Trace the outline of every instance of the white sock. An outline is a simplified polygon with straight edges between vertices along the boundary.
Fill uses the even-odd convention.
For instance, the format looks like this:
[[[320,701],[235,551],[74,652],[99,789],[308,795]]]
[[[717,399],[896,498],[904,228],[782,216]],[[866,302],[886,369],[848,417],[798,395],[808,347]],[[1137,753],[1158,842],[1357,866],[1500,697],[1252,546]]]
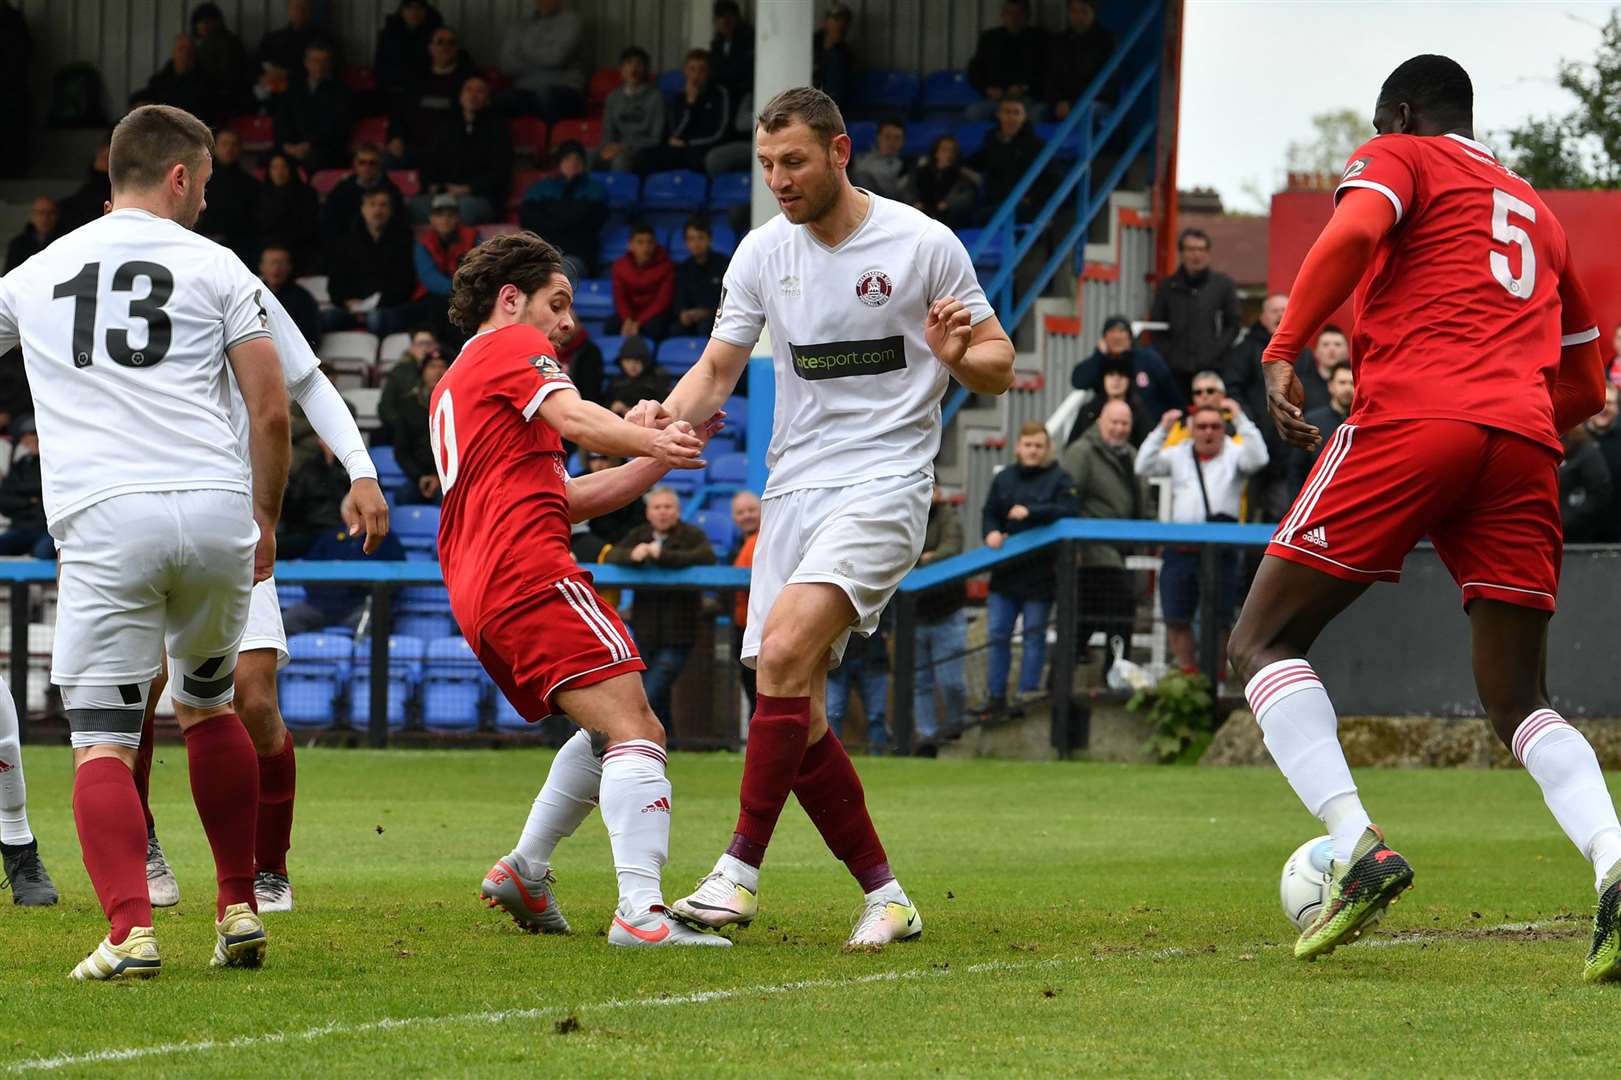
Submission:
[[[715,869],[756,895],[759,890],[759,868],[748,864],[728,854],[723,853]]]
[[[1594,865],[1597,884],[1621,856],[1621,826],[1596,756],[1586,738],[1552,709],[1541,709],[1528,716],[1515,731],[1511,746],[1514,754],[1541,787],[1545,802],[1570,840]]]
[[[1310,664],[1303,659],[1286,659],[1267,665],[1246,685],[1246,695],[1270,753],[1304,806],[1327,825],[1334,840],[1333,859],[1344,863],[1371,821],[1360,801],[1337,736],[1337,718],[1332,703]]]
[[[557,753],[543,786],[536,797],[515,850],[538,870],[548,866],[553,852],[559,841],[573,834],[596,806],[602,779],[602,765],[593,752],[590,738],[584,730],[576,732]]]
[[[32,841],[33,837],[26,814],[26,789],[21,754],[19,721],[9,689],[0,678],[0,842],[10,845],[23,845]]]
[[[910,904],[909,899],[897,880],[893,879],[871,892],[865,893],[864,898],[869,903],[879,900],[892,901],[906,905]]]
[[[620,910],[628,916],[640,915],[651,908],[663,906],[661,871],[667,860],[671,815],[671,786],[666,775],[666,757],[664,749],[650,740],[629,740],[609,748],[603,757],[600,802],[603,819],[608,831],[620,890]]]

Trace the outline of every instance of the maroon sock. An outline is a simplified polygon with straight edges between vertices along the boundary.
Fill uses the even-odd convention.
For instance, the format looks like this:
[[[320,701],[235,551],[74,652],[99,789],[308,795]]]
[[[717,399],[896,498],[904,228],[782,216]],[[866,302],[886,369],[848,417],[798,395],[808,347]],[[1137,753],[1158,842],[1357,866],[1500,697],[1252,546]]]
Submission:
[[[116,758],[105,757],[89,760],[75,770],[73,792],[73,811],[85,866],[111,927],[110,938],[114,944],[121,944],[132,927],[152,925],[152,913],[145,871],[146,837],[142,827],[139,799],[129,767]]]
[[[145,820],[145,826],[149,834],[155,832],[155,824],[150,807],[150,777],[153,761],[155,730],[154,713],[149,710],[144,718],[141,741],[133,771],[133,778]]]
[[[286,734],[283,749],[273,754],[258,757],[259,775],[259,798],[257,814],[255,863],[257,871],[272,871],[286,875],[286,855],[289,848],[293,816],[296,774],[294,743],[291,734]]]
[[[864,891],[869,893],[894,879],[887,862],[887,857],[865,805],[863,788],[851,761],[838,738],[831,731],[807,749],[793,788],[793,793],[835,856],[845,863]]]
[[[243,725],[235,712],[213,717],[185,730],[192,795],[214,856],[218,886],[216,920],[230,904],[247,903],[257,911],[253,888],[255,832],[259,789],[258,757]]]
[[[775,826],[793,785],[806,749],[805,745],[810,723],[810,697],[776,697],[761,693],[749,729],[740,794],[740,813],[733,839],[726,853],[756,868],[761,864]]]

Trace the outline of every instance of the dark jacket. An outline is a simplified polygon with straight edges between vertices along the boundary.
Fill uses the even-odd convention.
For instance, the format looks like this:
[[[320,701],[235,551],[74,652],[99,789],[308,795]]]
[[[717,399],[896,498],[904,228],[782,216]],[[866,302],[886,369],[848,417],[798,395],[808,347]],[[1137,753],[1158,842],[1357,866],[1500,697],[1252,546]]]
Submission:
[[[236,251],[246,260],[249,256],[243,253],[256,248],[265,238],[256,234],[256,216],[262,183],[239,164],[233,165],[216,164],[206,188],[206,206],[196,225],[196,231]]]
[[[1606,540],[1605,525],[1613,495],[1613,482],[1604,455],[1594,441],[1579,434],[1568,443],[1564,460],[1559,469],[1559,483],[1565,544],[1592,543]]]
[[[677,314],[690,308],[706,308],[712,313],[707,320],[686,328],[684,332],[707,336],[713,327],[713,314],[719,305],[723,279],[729,265],[729,257],[712,250],[702,265],[692,258],[676,265],[675,296],[672,310]]]
[[[609,196],[606,187],[588,173],[582,173],[572,180],[556,175],[539,180],[526,191],[519,209],[519,221],[523,227],[539,233],[560,247],[564,253],[582,259],[590,269],[595,267],[600,246],[599,235],[610,214]]]
[[[1238,402],[1260,429],[1269,452],[1268,465],[1251,478],[1249,503],[1255,511],[1265,504],[1260,490],[1270,483],[1287,478],[1300,466],[1299,453],[1282,441],[1267,407],[1265,379],[1260,360],[1273,334],[1258,321],[1248,327],[1228,351],[1221,371],[1228,395]],[[1320,401],[1308,401],[1306,411],[1328,405],[1326,390]],[[1305,466],[1308,470],[1313,459],[1307,459]],[[1330,432],[1324,431],[1325,444]]]
[[[9,471],[0,483],[0,513],[10,519],[11,527],[21,529],[40,529],[46,527],[46,518],[43,506],[42,474],[39,454],[32,454],[13,461]]]
[[[1304,396],[1304,412],[1328,406],[1331,397],[1328,387],[1328,381],[1319,374],[1314,354],[1307,348],[1297,360],[1295,365],[1297,376],[1301,380]]]
[[[273,293],[313,349],[317,347],[321,337],[319,305],[308,291],[296,283],[290,281],[280,290]]]
[[[80,187],[59,203],[59,232],[64,234],[80,226],[103,215],[105,205],[111,198],[110,179],[108,173],[91,167]]]
[[[928,216],[953,227],[966,225],[978,196],[980,179],[977,174],[961,165],[940,169],[930,161],[923,161],[912,171],[910,180],[914,197],[914,204]]]
[[[413,90],[419,85],[429,69],[429,43],[433,34],[444,22],[442,14],[429,4],[425,18],[416,29],[409,28],[397,12],[386,17],[383,28],[378,33],[375,60],[378,88],[385,93],[397,93]]]
[[[400,401],[397,422],[392,433],[396,460],[408,480],[415,481],[423,476],[438,475],[431,446],[428,418],[428,393],[423,390],[419,381],[418,386]]]
[[[995,475],[982,512],[982,536],[996,530],[1013,535],[1078,513],[1072,479],[1055,461],[1033,468],[1012,464]],[[1042,551],[1027,558],[1000,565],[991,572],[990,589],[1022,600],[1051,599],[1056,587],[1055,561],[1051,551]],[[1015,505],[1024,505],[1030,514],[1017,522],[1008,518],[1008,511]]]
[[[289,25],[266,33],[261,39],[256,52],[256,60],[260,63],[268,62],[278,65],[287,71],[290,79],[302,78],[305,52],[309,45],[319,41],[326,42],[325,36],[313,23],[301,29],[295,29]],[[334,55],[335,68],[341,65],[341,57]]]
[[[960,510],[952,502],[931,502],[921,554],[933,556],[926,563],[920,558],[919,565],[929,565],[961,553],[965,549]],[[919,596],[916,603],[916,616],[923,621],[937,621],[951,616],[963,606],[965,594],[964,583],[960,580],[948,583]]]
[[[399,189],[385,173],[378,184],[370,189],[363,188],[355,175],[351,174],[342,180],[328,192],[320,213],[320,230],[323,241],[330,242],[343,236],[361,220],[360,211],[363,199],[368,190],[382,189],[389,193],[393,209],[393,220],[402,221],[407,220],[403,196]]]
[[[991,131],[979,151],[967,159],[967,163],[983,176],[985,201],[992,206],[999,205],[1012,191],[1042,151],[1043,145],[1031,126],[1027,121],[1011,139],[1005,141],[998,131]],[[1027,221],[1033,218],[1036,210],[1047,194],[1047,185],[1044,176],[1031,186],[1020,201],[1017,213],[1018,221]]]
[[[319,248],[319,202],[314,190],[305,184],[296,181],[279,187],[270,183],[261,184],[255,214],[256,236],[267,239],[274,238],[288,245],[298,273],[308,272]]]
[[[381,293],[381,307],[399,306],[411,300],[417,286],[413,260],[412,233],[392,221],[379,238],[374,239],[362,223],[331,248],[328,257],[329,294],[333,303],[342,306],[349,299],[363,299],[374,293]]]
[[[378,416],[382,426],[381,430],[372,434],[372,445],[392,444],[395,430],[400,430],[407,423],[405,416],[411,399],[415,394],[421,380],[421,366],[410,352],[403,354],[384,375],[378,405]]]
[[[1185,384],[1200,370],[1221,370],[1226,354],[1240,330],[1239,298],[1232,279],[1216,270],[1208,270],[1197,278],[1191,278],[1181,266],[1175,272],[1160,282],[1153,301],[1151,320],[1169,323],[1169,331],[1156,333],[1156,340],[1172,372]]]
[[[633,406],[640,400],[661,400],[669,392],[670,378],[656,369],[650,367],[634,379],[623,376],[612,379],[605,396],[608,405],[617,400],[628,406]]]
[[[558,358],[582,399],[605,406],[604,363],[602,353],[584,326],[579,326],[566,345],[553,343]]]
[[[1106,444],[1094,427],[1065,449],[1060,458],[1061,468],[1072,477],[1079,517],[1098,519],[1135,519],[1143,517],[1143,509],[1146,503],[1142,484],[1135,475],[1135,453],[1129,445],[1116,448]],[[1083,544],[1081,551],[1083,565],[1090,566],[1124,567],[1124,552],[1113,544]]]
[[[726,140],[731,128],[732,112],[731,93],[715,79],[711,79],[695,101],[688,102],[684,90],[670,98],[667,127],[668,137],[681,139],[690,148],[702,148],[717,145]]]
[[[422,74],[416,87],[398,99],[390,115],[389,135],[403,137],[409,146],[417,146],[431,140],[442,125],[456,116],[460,111],[459,96],[462,83],[478,71],[464,49],[459,53],[456,64],[450,72],[438,73],[428,67]]]
[[[1347,418],[1329,404],[1304,412],[1304,420],[1320,429],[1322,441],[1315,451],[1305,451],[1277,441],[1279,449],[1273,452],[1274,437],[1266,437],[1269,452],[1285,458],[1285,471],[1291,492],[1296,494],[1303,488],[1312,468],[1337,429]],[[1264,436],[1275,435],[1276,425],[1267,417],[1265,421],[1256,421]],[[1257,520],[1252,487],[1250,520]],[[1272,471],[1271,463],[1261,474]]]
[[[1621,498],[1615,497],[1614,488],[1615,482],[1621,478],[1621,423],[1609,431],[1592,435],[1594,440],[1605,460],[1612,482],[1612,497],[1604,514],[1601,532],[1605,542],[1621,542]]]
[[[818,30],[813,55],[813,73],[812,84],[825,93],[844,110],[851,105],[855,88],[856,62],[853,52],[848,42],[842,41],[830,46],[825,45],[823,33]]]
[[[702,614],[702,595],[695,591],[637,589],[633,603],[631,623],[638,647],[645,653],[664,646],[691,644],[697,640]],[[716,555],[704,530],[686,522],[678,522],[663,540],[660,554],[639,565],[668,569],[713,564]],[[623,537],[605,556],[605,562],[634,566],[630,556],[636,545],[654,540],[654,529],[645,521]]]
[[[46,247],[63,233],[60,227],[52,235],[41,237],[33,224],[30,222],[25,224],[21,232],[8,243],[4,272],[9,273],[22,263]]]
[[[753,87],[755,72],[755,31],[752,25],[739,19],[730,40],[715,33],[709,47],[711,80],[726,88],[733,100]]]
[[[1140,445],[1157,423],[1164,410],[1153,415],[1146,405],[1142,392],[1135,386],[1131,386],[1124,399],[1132,414],[1132,424],[1129,441],[1133,449]],[[1070,432],[1066,445],[1072,445],[1094,427],[1108,398],[1100,391],[1082,405],[1078,411]]]
[[[419,162],[422,180],[425,185],[466,184],[478,195],[488,199],[498,214],[503,210],[511,175],[513,152],[510,133],[505,120],[486,108],[469,123],[458,109],[437,126],[435,136],[427,146],[420,148]]]
[[[290,473],[284,498],[282,514],[278,526],[278,538],[285,536],[292,546],[305,551],[318,534],[329,530],[342,531],[344,526],[340,511],[342,501],[349,491],[350,480],[342,463],[334,460],[329,461],[323,453],[308,461]],[[290,552],[287,557],[298,557]]]
[[[1133,386],[1142,396],[1143,402],[1156,424],[1165,411],[1187,405],[1180,387],[1163,358],[1153,348],[1138,346],[1129,350]],[[1101,392],[1104,372],[1111,358],[1096,348],[1090,356],[1076,365],[1071,374],[1071,384],[1074,389]]]
[[[300,73],[291,78],[287,91],[280,97],[275,110],[275,132],[278,143],[284,144],[311,143],[311,154],[302,162],[311,170],[338,167],[345,161],[352,118],[349,91],[335,76],[312,87],[307,77]]]
[[[221,104],[226,99],[220,88],[199,65],[184,73],[178,72],[171,59],[154,73],[145,86],[131,94],[129,101],[131,107],[144,104],[160,104],[184,109],[211,126],[221,118]]]
[[[1042,97],[1047,103],[1075,102],[1108,62],[1115,49],[1115,36],[1095,21],[1087,32],[1081,34],[1069,28],[1048,38]],[[1113,100],[1112,84],[1100,90],[1099,99]]]
[[[1046,54],[1046,34],[1036,27],[1029,26],[1016,34],[1001,26],[982,31],[968,67],[968,81],[983,93],[990,87],[1007,87],[1023,85],[1039,91],[1043,84],[1043,71]]]

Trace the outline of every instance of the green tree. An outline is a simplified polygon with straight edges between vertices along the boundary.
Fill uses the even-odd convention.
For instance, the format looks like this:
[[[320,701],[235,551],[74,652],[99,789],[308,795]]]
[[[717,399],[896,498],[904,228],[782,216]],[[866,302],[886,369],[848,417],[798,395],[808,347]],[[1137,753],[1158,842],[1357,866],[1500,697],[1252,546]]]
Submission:
[[[1289,172],[1339,177],[1353,151],[1374,134],[1370,121],[1362,112],[1346,108],[1312,116],[1313,138],[1304,142],[1289,142],[1286,153],[1286,167]]]
[[[1601,41],[1596,55],[1590,63],[1562,61],[1556,80],[1575,99],[1576,107],[1566,115],[1535,118],[1505,132],[1512,167],[1538,188],[1621,188],[1621,13],[1612,11],[1601,30]]]

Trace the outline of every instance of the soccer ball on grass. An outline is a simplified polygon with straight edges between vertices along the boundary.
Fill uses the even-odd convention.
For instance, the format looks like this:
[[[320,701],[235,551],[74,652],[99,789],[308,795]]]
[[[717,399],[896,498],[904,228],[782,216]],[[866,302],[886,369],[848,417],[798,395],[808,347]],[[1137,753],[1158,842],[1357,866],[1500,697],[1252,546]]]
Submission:
[[[1317,915],[1329,896],[1331,881],[1329,866],[1332,853],[1332,837],[1324,836],[1303,843],[1290,855],[1283,868],[1280,884],[1280,899],[1284,915],[1300,930],[1304,930]]]

